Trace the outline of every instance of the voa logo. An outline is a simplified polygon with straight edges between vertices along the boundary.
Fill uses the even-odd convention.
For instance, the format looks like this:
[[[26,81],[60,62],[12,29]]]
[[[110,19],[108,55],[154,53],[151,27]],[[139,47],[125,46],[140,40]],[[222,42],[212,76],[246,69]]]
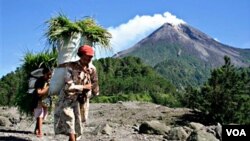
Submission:
[[[226,129],[226,132],[228,136],[232,136],[230,135],[237,136],[246,136],[246,133],[244,129],[238,130],[240,129]]]

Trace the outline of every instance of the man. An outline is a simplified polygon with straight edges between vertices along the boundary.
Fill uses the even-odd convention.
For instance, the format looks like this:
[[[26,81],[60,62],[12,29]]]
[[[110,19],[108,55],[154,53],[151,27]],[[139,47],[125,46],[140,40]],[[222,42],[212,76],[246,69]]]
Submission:
[[[92,47],[87,45],[79,47],[77,55],[81,58],[78,61],[69,63],[66,65],[66,74],[64,78],[65,84],[64,88],[61,90],[58,103],[56,104],[55,113],[55,134],[65,134],[69,136],[69,141],[74,141],[82,135],[83,122],[86,122],[88,114],[89,106],[89,100],[92,94],[94,95],[98,95],[99,91],[98,78],[95,67],[90,63],[94,55],[94,51]]]
[[[34,131],[37,136],[38,137],[42,137],[42,125],[44,118],[45,120],[48,113],[48,108],[43,105],[42,103],[42,99],[46,96],[47,96],[49,87],[49,81],[51,77],[51,73],[50,69],[46,68],[44,68],[42,72],[43,74],[43,76],[37,79],[35,83],[35,90],[34,92],[35,100],[33,104],[35,105],[34,113],[35,119],[36,117],[37,123],[36,121],[35,131]]]

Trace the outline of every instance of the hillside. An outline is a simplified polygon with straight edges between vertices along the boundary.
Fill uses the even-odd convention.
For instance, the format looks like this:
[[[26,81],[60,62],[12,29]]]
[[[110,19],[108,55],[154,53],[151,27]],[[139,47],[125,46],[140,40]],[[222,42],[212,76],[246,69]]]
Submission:
[[[114,57],[117,58],[127,56],[135,56],[140,58],[146,63],[150,65],[156,69],[160,74],[166,78],[170,79],[172,83],[179,87],[190,85],[199,85],[203,83],[209,76],[211,68],[215,68],[224,64],[224,56],[229,56],[235,66],[245,67],[250,65],[250,49],[241,49],[232,47],[221,43],[215,40],[204,33],[186,24],[173,25],[169,23],[165,23],[165,24],[155,31],[150,35],[139,42],[130,48],[126,50],[117,53]],[[179,65],[175,64],[178,63]]]
[[[98,71],[100,90],[101,96],[94,99],[93,98],[93,102],[103,103],[115,103],[118,101],[144,101],[151,102],[164,105],[172,106],[181,106],[176,96],[176,87],[167,80],[162,77],[151,67],[143,63],[140,58],[132,57],[125,57],[121,59],[110,58],[106,58],[93,61]],[[24,112],[30,112],[31,95],[27,94],[26,92],[28,88],[28,79],[27,74],[23,73],[23,68],[19,68],[14,72],[12,72],[5,76],[0,79],[0,95],[2,99],[0,99],[0,105],[7,105],[11,106],[16,105]]]
[[[136,57],[126,57],[122,58],[106,58],[97,60],[93,62],[95,65],[98,71],[101,96],[92,100],[95,102],[103,102],[114,103],[118,101],[131,101],[131,100],[152,102],[154,103],[171,106],[171,107],[175,106],[179,106],[180,103],[177,99],[176,94],[177,94],[175,86],[161,76],[151,67],[143,63],[141,59]]]

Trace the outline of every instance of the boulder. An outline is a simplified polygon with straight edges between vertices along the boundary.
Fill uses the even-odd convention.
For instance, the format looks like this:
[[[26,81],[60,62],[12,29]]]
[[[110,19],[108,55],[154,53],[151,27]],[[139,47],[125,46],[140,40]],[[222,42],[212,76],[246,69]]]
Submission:
[[[198,130],[197,132],[197,130],[191,133],[191,134],[187,139],[187,141],[218,141],[220,140],[216,138],[213,134],[209,133],[204,130]]]
[[[2,126],[7,127],[11,125],[11,123],[8,118],[1,116],[0,117],[0,126]]]
[[[139,133],[151,134],[164,135],[169,132],[170,128],[171,127],[169,127],[164,124],[163,124],[156,120],[152,120],[154,121],[147,121],[141,124],[139,128]]]
[[[169,132],[167,136],[164,136],[164,138],[166,138],[168,140],[175,140],[182,141],[186,141],[187,137],[188,139],[188,134],[186,132],[183,127],[176,127],[172,128]]]

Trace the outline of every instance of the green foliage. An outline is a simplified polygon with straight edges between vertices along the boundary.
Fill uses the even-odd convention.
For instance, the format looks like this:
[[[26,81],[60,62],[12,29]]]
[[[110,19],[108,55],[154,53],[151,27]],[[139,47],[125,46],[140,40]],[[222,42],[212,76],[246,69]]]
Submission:
[[[26,54],[23,61],[22,70],[22,74],[23,74],[20,78],[20,79],[19,83],[23,85],[20,87],[19,87],[18,91],[15,96],[15,103],[17,107],[18,107],[20,111],[27,114],[31,114],[32,112],[31,106],[34,98],[32,94],[28,94],[26,93],[28,89],[28,83],[29,77],[31,72],[39,68],[48,67],[48,68],[52,68],[56,66],[56,61],[57,55],[58,55],[56,51],[53,50],[49,51],[50,50],[36,54],[33,54],[29,52],[27,53]]]
[[[132,57],[126,57],[122,59],[107,58],[96,61],[94,63],[97,68],[100,78],[101,93],[104,95],[115,95],[121,93],[125,94],[134,93],[141,93],[145,92],[152,93],[175,93],[175,87],[170,83],[156,73],[154,72],[152,68],[141,63],[143,62],[138,58]]]
[[[215,69],[211,72],[211,76],[206,83],[202,86],[200,90],[196,90],[192,88],[188,88],[184,97],[187,100],[183,100],[186,105],[192,108],[196,108],[200,109],[204,113],[208,113],[208,117],[210,117],[212,121],[215,121],[223,123],[233,123],[246,124],[250,124],[250,112],[249,114],[250,109],[249,105],[250,101],[250,68],[238,69],[232,65],[229,57],[225,57],[225,63],[222,67]]]
[[[31,105],[32,101],[33,103],[33,96],[32,94],[28,94],[26,93],[28,89],[28,74],[24,72],[24,69],[23,72],[23,77],[22,75],[20,82],[18,82],[22,84],[21,88],[20,86],[18,90],[18,91],[15,96],[15,107],[16,105],[21,113],[29,114],[31,115],[33,111],[32,112]]]
[[[180,59],[176,60],[168,59],[160,63],[155,66],[155,70],[164,77],[169,79],[171,83],[175,85],[177,87],[182,90],[183,88],[189,86],[187,85],[197,86],[201,85],[205,82],[204,81],[208,79],[209,73],[209,69],[206,68],[208,67],[202,67],[204,66],[194,59],[188,58],[190,59],[184,60],[186,59]]]
[[[77,21],[73,22],[63,14],[59,14],[57,17],[53,17],[45,23],[49,26],[45,34],[48,40],[49,44],[50,44],[54,47],[57,47],[57,43],[58,43],[66,38],[70,37],[74,34],[80,33],[82,36],[86,37],[86,39],[92,43],[96,43],[105,48],[110,48],[110,38],[112,37],[110,33],[104,28],[97,24],[93,18],[87,17],[82,20]]]
[[[50,20],[46,21],[46,24],[48,24],[48,29],[45,34],[50,44],[55,47],[59,39],[64,39],[64,38],[69,36],[73,34],[74,33],[80,32],[81,29],[75,24],[68,19],[65,15],[61,14],[59,14],[59,16],[51,18]]]
[[[155,103],[171,107],[180,107],[181,105],[181,104],[175,96],[176,95],[170,94],[155,93],[151,93],[150,95],[152,99],[152,102]]]
[[[94,98],[90,101],[92,102],[99,103],[115,103],[119,101],[140,101],[149,102],[153,102],[152,98],[151,97],[148,93],[131,93],[129,94],[119,94],[111,96],[102,96],[102,95]]]
[[[150,67],[142,63],[142,62],[139,58],[131,57],[126,57],[122,59],[106,58],[93,61],[98,71],[100,90],[100,96],[96,97],[91,100],[93,102],[103,102],[114,103],[120,101],[140,101],[153,102],[159,104],[170,106],[179,106],[179,102],[177,101],[176,94],[177,93],[175,87],[169,82],[160,76]],[[3,99],[7,99],[7,95],[6,91],[11,91],[13,86],[18,86],[17,91],[13,91],[13,95],[12,99],[17,107],[23,112],[29,114],[31,113],[30,105],[32,100],[32,96],[25,93],[28,89],[28,77],[31,70],[39,68],[43,64],[51,65],[54,64],[53,61],[50,62],[55,56],[49,53],[40,53],[38,54],[27,54],[32,57],[25,57],[28,58],[33,58],[31,59],[26,59],[21,69],[14,73],[10,75],[8,81],[12,81],[13,77],[18,77],[18,82],[7,87],[4,86],[6,81],[0,81],[0,85],[3,86],[0,94],[3,95]],[[4,104],[12,104],[9,102],[5,102],[8,100],[3,100]],[[49,59],[43,59],[45,58],[51,58]]]
[[[106,29],[97,24],[93,18],[88,17],[84,19],[76,22],[76,24],[81,30],[82,35],[86,36],[86,37],[90,42],[94,43],[98,43],[104,47],[107,48],[111,47],[110,46],[110,39],[112,36]]]
[[[157,65],[159,63],[167,59],[175,59],[178,57],[177,55],[180,48],[180,46],[179,45],[166,43],[165,41],[160,41],[156,43],[146,44],[134,51],[129,54],[131,56],[135,56],[140,58],[143,59],[143,63],[144,61],[147,65],[148,64],[153,67]]]
[[[206,64],[198,59],[195,55],[189,56],[191,55],[186,53],[189,51],[185,51],[180,45],[176,44],[170,44],[164,41],[159,41],[156,43],[152,42],[151,44],[147,44],[143,45],[143,47],[137,49],[133,52],[129,53],[129,55],[138,57],[142,59],[147,64],[151,65],[160,75],[168,80],[173,84],[180,90],[182,90],[189,85],[195,86],[199,86],[203,84],[208,78],[210,74],[210,70],[211,66],[208,64]]]
[[[52,68],[56,66],[56,61],[58,54],[55,50],[47,50],[47,51],[36,54],[30,53],[32,52],[27,52],[24,57],[23,61],[23,65],[24,71],[28,74],[33,71],[39,68],[47,67],[48,68]]]
[[[203,101],[203,97],[200,94],[198,90],[189,85],[189,86],[185,88],[185,94],[181,95],[180,96],[179,98],[181,103],[186,107],[188,107],[193,109],[197,108],[195,109],[201,109],[200,105]]]
[[[126,57],[121,59],[119,58],[108,58],[100,59],[94,62],[95,66],[96,66],[98,71],[100,88],[101,96],[99,96],[95,99],[93,99],[93,102],[109,102],[111,103],[119,101],[143,101],[152,102],[165,105],[174,106],[178,105],[176,99],[173,95],[176,93],[175,88],[172,84],[163,78],[154,71],[153,68],[142,63],[141,59],[134,57]],[[161,96],[157,100],[153,99],[159,95]],[[162,100],[159,99],[162,98]]]
[[[21,88],[23,84],[21,82],[23,76],[23,72],[22,69],[18,68],[17,68],[15,72],[11,72],[7,74],[8,75],[2,77],[0,81],[0,105],[9,106],[13,106],[15,103],[15,97],[17,93],[18,93],[20,88]]]

